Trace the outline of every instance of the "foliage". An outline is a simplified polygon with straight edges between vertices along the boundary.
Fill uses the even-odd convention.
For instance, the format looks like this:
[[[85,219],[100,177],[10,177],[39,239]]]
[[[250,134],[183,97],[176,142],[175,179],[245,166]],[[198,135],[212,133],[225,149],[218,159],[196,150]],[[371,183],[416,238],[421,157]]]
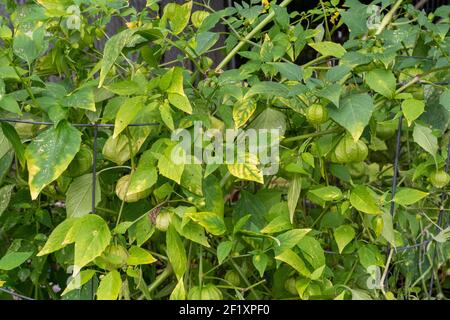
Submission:
[[[2,122],[0,133],[0,285],[39,299],[370,299],[448,298],[449,233],[441,219],[447,212],[448,177],[445,173],[449,141],[450,81],[449,5],[428,14],[415,9],[408,1],[376,1],[368,6],[356,0],[321,2],[318,7],[302,13],[285,8],[292,1],[249,1],[216,12],[205,2],[193,13],[193,2],[167,4],[159,17],[158,1],[148,1],[142,12],[128,6],[128,1],[40,0],[19,6],[4,0],[9,15],[0,18],[0,117],[50,123],[54,125]],[[193,131],[194,121],[201,121],[207,129],[282,129],[279,172],[265,176],[259,159],[249,152],[246,164],[178,164],[171,157],[177,147],[170,138],[175,129],[184,128]],[[126,27],[111,35],[105,30],[113,15],[127,21]],[[222,49],[219,34],[212,30],[219,22],[228,28]],[[175,61],[163,62],[163,54],[175,48],[181,53]],[[401,119],[398,166],[393,166],[397,145],[396,128]],[[207,54],[221,49],[225,59],[213,62]],[[234,56],[242,62],[235,70],[225,67]],[[437,285],[429,297],[428,287],[432,274]],[[336,34],[349,31],[347,41],[337,41]],[[101,123],[97,129],[76,124]],[[380,16],[370,16],[374,8],[380,9]],[[96,179],[90,174],[95,158]],[[403,247],[425,242],[411,250]],[[103,49],[98,48],[99,41],[107,41]],[[385,254],[387,246],[392,248],[388,259]],[[395,196],[391,184],[397,182]]]

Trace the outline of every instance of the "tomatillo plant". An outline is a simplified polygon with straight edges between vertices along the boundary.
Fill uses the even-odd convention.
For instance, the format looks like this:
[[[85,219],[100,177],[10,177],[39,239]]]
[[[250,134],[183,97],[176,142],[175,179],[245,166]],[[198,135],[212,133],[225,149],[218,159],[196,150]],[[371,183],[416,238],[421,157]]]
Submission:
[[[375,2],[368,5],[355,1],[322,1],[312,11],[296,12],[292,1],[237,1],[233,6],[215,12],[208,1],[173,2],[160,7],[158,1],[148,1],[140,12],[125,1],[39,0],[17,5],[12,1],[1,2],[7,13],[0,18],[0,285],[0,298],[10,298],[11,291],[36,299],[442,299],[450,297],[448,227],[450,71],[449,5],[428,13],[415,9],[409,0]],[[125,24],[113,33],[107,27],[114,16]],[[176,51],[177,59],[167,62],[164,55]],[[220,24],[227,30],[220,33],[213,31]]]

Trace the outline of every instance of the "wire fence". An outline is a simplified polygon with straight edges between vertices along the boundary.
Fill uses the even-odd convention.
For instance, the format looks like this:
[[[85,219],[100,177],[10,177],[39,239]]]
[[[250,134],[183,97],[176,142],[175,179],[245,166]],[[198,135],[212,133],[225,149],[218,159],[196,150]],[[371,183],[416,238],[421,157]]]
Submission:
[[[92,197],[91,212],[96,214],[96,188],[98,140],[98,128],[113,128],[115,124],[103,124],[91,123],[81,124],[71,124],[76,127],[85,127],[93,129],[93,151],[92,174]],[[391,199],[390,215],[394,218],[395,212],[395,202],[393,201],[398,187],[399,165],[401,146],[403,116],[399,116],[396,134],[396,141],[393,165],[394,171],[391,190],[392,194]],[[422,248],[433,242],[431,238],[424,241],[410,245],[393,248],[388,244],[386,252],[388,258],[393,250],[400,252]],[[449,196],[444,191],[441,196],[441,206],[439,211],[436,229],[437,233],[442,228],[444,217],[447,213],[447,225],[448,223],[448,213],[444,210],[443,205]],[[4,118],[0,118],[0,122],[16,123],[20,123],[32,125],[46,125],[51,126],[55,123],[49,122]],[[14,299],[33,300],[32,298],[20,294],[8,288],[0,288],[1,292],[7,293],[14,297]],[[435,277],[435,271],[432,267],[428,294],[430,297],[433,291]],[[447,147],[447,157],[444,170],[448,173],[450,164],[450,141]],[[129,124],[128,127],[153,126],[161,125],[157,122],[151,123],[143,123]],[[436,245],[433,249],[432,263],[435,263],[437,250]],[[332,251],[325,250],[324,252],[328,254],[338,255],[340,254]]]

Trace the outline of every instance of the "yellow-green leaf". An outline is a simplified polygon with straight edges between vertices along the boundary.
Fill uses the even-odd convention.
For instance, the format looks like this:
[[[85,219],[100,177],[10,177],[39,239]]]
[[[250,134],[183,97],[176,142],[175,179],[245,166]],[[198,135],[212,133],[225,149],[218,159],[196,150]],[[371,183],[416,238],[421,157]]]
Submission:
[[[352,189],[350,197],[350,202],[355,209],[362,212],[370,214],[381,214],[381,210],[377,205],[375,199],[370,190],[366,186],[358,185]]]
[[[27,162],[29,177],[29,185],[32,199],[35,200],[43,188],[58,178],[67,168],[79,150],[81,142],[81,133],[66,121],[61,121],[58,125],[47,130],[36,137],[29,145],[26,150],[25,155]]]
[[[97,300],[116,300],[119,296],[122,284],[122,280],[120,274],[117,270],[111,271],[101,279],[97,292]]]
[[[410,205],[415,203],[426,197],[429,193],[421,191],[416,189],[408,188],[400,188],[395,195],[393,202],[394,200],[394,202],[404,206]]]
[[[117,113],[115,123],[113,138],[117,138],[120,133],[135,119],[144,107],[144,97],[140,96],[126,99],[120,107]]]
[[[407,99],[403,101],[401,105],[402,111],[408,123],[408,127],[409,125],[410,127],[414,120],[415,120],[424,112],[425,104],[423,101],[414,99]]]
[[[355,232],[353,228],[349,225],[342,225],[340,226],[334,230],[334,237],[338,247],[339,253],[342,253],[343,249],[355,238]]]

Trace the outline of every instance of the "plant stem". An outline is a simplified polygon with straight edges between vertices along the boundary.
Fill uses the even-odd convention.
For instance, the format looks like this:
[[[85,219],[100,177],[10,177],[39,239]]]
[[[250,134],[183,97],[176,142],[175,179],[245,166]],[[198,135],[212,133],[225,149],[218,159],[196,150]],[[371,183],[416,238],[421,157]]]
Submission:
[[[164,270],[155,280],[148,288],[149,293],[150,293],[154,290],[160,285],[173,273],[173,269],[171,265],[168,265]]]
[[[249,40],[265,27],[268,23],[270,23],[275,16],[275,12],[271,11],[267,16],[233,48],[228,54],[219,64],[216,68],[216,73],[219,73],[221,69],[223,69],[239,51],[246,43]],[[278,6],[282,7],[286,7],[293,0],[285,0]]]
[[[295,141],[302,140],[314,137],[323,136],[321,135],[326,135],[338,132],[342,130],[341,128],[336,127],[331,129],[317,132],[306,134],[301,135],[287,138],[282,141],[285,143],[293,142]]]
[[[257,300],[261,300],[258,294],[254,289],[251,284],[233,259],[230,259],[230,261],[235,270],[236,270],[244,281],[247,286],[252,292]]]
[[[376,35],[378,35],[384,31],[384,30],[387,26],[392,20],[394,16],[395,13],[403,1],[404,0],[397,0],[397,1],[393,6],[390,11],[386,14],[381,23],[379,27],[376,32]]]

